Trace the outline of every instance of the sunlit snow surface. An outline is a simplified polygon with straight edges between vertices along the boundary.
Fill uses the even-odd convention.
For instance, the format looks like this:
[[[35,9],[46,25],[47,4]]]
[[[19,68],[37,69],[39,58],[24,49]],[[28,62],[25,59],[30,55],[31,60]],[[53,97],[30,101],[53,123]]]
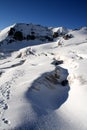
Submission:
[[[68,33],[72,34],[74,37],[68,40],[65,40],[61,37],[58,38],[56,42],[53,42],[41,44],[39,40],[33,41],[28,41],[17,42],[10,45],[4,45],[0,47],[1,50],[0,55],[0,130],[87,130],[87,28],[81,28],[83,29],[71,31],[71,29]],[[0,36],[1,40],[0,41],[7,37],[7,33],[10,27],[1,32]],[[64,61],[60,64],[53,65],[54,61]],[[58,45],[58,40],[62,43],[59,47]],[[68,80],[68,83],[62,82]],[[58,27],[53,31],[58,30]],[[27,43],[27,48],[26,46]]]

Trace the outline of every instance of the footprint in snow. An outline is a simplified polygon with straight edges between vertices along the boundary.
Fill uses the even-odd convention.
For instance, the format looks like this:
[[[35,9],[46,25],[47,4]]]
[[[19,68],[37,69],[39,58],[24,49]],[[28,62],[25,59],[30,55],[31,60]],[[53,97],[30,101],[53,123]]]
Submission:
[[[5,103],[3,109],[6,110],[8,109],[8,105],[6,104]]]
[[[4,118],[2,120],[5,124],[9,124],[10,126],[11,122],[10,121]]]

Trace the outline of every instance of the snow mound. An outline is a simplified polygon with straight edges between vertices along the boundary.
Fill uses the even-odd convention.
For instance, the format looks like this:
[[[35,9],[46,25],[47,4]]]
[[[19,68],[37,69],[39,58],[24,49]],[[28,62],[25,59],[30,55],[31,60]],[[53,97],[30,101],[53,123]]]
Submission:
[[[67,79],[68,75],[68,74],[67,70],[62,68],[58,66],[54,71],[45,73],[43,74],[33,82],[31,88],[30,87],[26,95],[28,100],[31,101],[32,105],[34,108],[35,110],[35,108],[40,109],[44,111],[53,110],[57,109],[67,100],[68,96],[68,92],[70,88],[69,87]]]
[[[27,47],[23,49],[22,49],[17,52],[17,54],[16,58],[22,58],[26,57],[30,55],[37,56],[36,51],[35,53],[35,49],[34,51],[31,47]]]

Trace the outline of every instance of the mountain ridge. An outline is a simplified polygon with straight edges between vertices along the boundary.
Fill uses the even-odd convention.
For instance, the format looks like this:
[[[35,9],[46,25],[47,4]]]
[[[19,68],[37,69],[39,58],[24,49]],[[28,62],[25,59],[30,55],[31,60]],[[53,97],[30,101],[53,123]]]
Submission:
[[[72,44],[72,37],[73,39],[73,40],[78,39],[78,35],[80,36],[81,33],[81,38],[83,34],[83,39],[87,39],[85,37],[87,36],[85,36],[87,33],[87,27],[83,27],[79,29],[77,29],[71,30],[64,27],[59,27],[55,28],[51,27],[45,27],[41,25],[36,25],[31,23],[29,24],[21,23],[17,23],[15,24],[14,24],[4,29],[0,32],[0,51],[5,50],[5,51],[8,50],[16,50],[29,46],[33,45],[37,45],[47,43],[54,42],[58,42],[58,45],[63,45],[63,42],[66,42],[66,44],[71,41]],[[85,43],[85,40],[84,41]]]
[[[2,30],[1,29],[0,36],[0,37],[4,37],[2,36],[3,34],[7,36],[6,33],[7,35],[11,28],[15,29],[17,31],[21,31],[23,34],[25,36],[29,34],[30,34],[35,31],[35,33],[38,33],[36,35],[44,36],[49,35],[49,36],[53,35],[54,32],[63,33],[63,34],[68,32],[68,29],[67,29],[63,27],[52,28],[41,26],[43,25],[35,25],[31,23],[30,24],[20,23],[16,23],[18,24],[14,24]],[[1,41],[5,39],[3,38],[1,39],[0,40]]]

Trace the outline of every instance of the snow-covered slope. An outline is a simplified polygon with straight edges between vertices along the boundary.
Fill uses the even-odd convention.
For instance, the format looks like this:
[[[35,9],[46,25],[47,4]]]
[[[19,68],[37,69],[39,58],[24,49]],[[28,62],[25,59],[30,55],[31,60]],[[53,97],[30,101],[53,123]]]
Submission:
[[[69,32],[69,29],[68,29],[64,27],[55,27],[57,28],[52,28],[53,33],[54,32],[58,32],[60,34],[65,34]]]
[[[76,44],[77,45],[87,42],[87,29],[84,27],[79,30],[75,31],[68,32],[70,33],[68,34],[72,34],[73,38],[72,38],[67,41],[65,41],[63,40],[65,44],[69,45],[73,45]]]
[[[14,26],[15,25],[8,27],[4,29],[1,31],[0,32],[0,42],[2,42],[5,38],[6,40],[7,35],[8,37],[8,32],[10,29],[10,28]]]
[[[58,32],[59,28],[54,29],[50,28],[48,29],[43,27],[39,25],[25,24],[16,24],[6,29],[1,31],[0,35],[1,43],[4,42],[0,47],[0,130],[87,130],[87,108],[86,110],[87,104],[87,68],[86,70],[87,62],[87,28],[85,27],[78,30],[68,30],[67,28],[64,34],[62,30],[61,33]],[[28,40],[27,42],[26,38],[20,41],[16,39],[15,41],[10,44],[7,44],[6,40],[10,40],[13,38],[13,34],[9,36],[8,35],[11,28],[15,28],[16,31],[22,32],[24,37],[31,33],[32,27],[36,37],[38,36],[42,38],[41,36],[50,36],[51,39],[54,32],[60,34],[58,37],[54,38],[54,41],[48,43],[45,39],[42,43],[40,39]],[[59,30],[64,29],[63,27]]]

